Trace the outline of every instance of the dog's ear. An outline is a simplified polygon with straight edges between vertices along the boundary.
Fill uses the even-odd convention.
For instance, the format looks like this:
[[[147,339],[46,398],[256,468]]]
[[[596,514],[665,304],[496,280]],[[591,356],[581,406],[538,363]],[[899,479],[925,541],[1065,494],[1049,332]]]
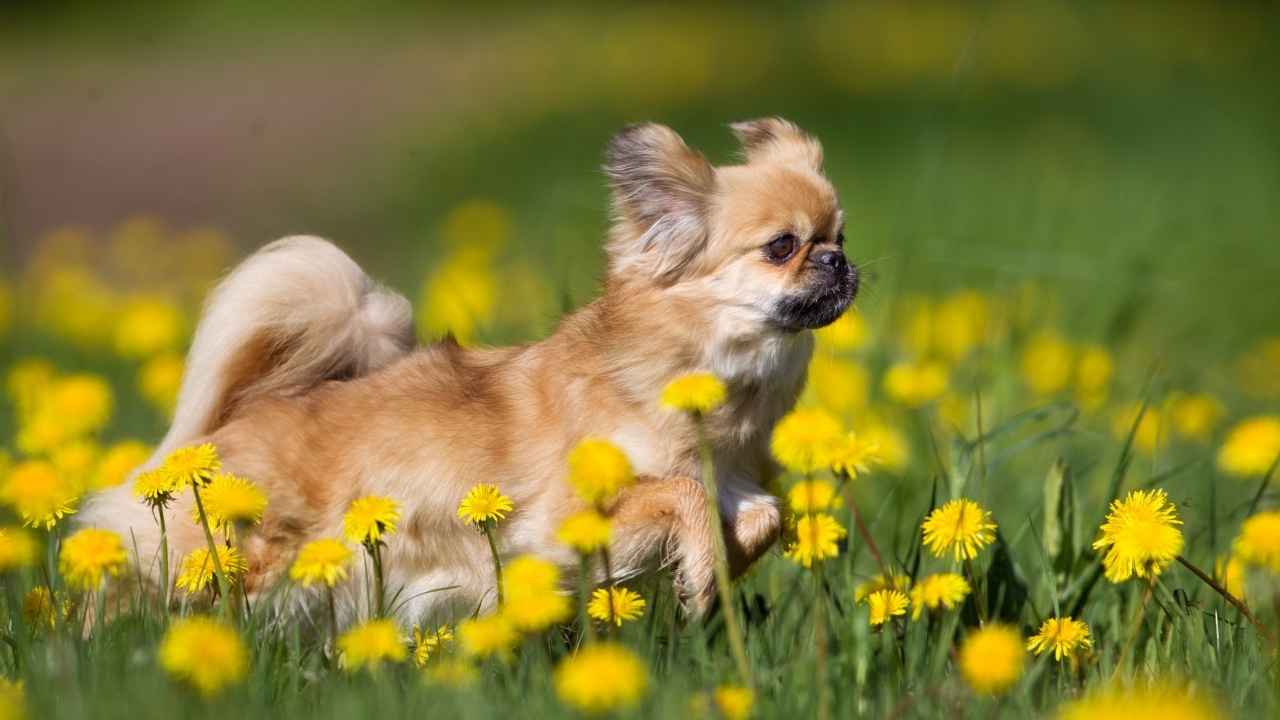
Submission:
[[[663,125],[648,123],[628,126],[612,138],[607,149],[605,168],[611,187],[615,226],[609,249],[612,270],[644,271],[656,278],[671,280],[693,261],[705,246],[707,237],[706,218],[707,206],[714,187],[714,169],[701,154],[689,148],[677,133]]]
[[[748,164],[764,160],[801,163],[816,171],[822,171],[823,153],[821,144],[793,123],[780,117],[772,117],[734,123],[729,126],[741,144],[743,158]]]

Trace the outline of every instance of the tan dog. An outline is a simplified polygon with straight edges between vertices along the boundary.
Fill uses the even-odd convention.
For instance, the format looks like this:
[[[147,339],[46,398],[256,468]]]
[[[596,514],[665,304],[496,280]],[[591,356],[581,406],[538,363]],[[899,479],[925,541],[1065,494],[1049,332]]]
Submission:
[[[609,145],[605,170],[612,185],[614,220],[608,247],[609,266],[601,297],[563,320],[551,338],[528,346],[466,350],[448,340],[414,350],[409,303],[374,285],[344,253],[320,238],[290,237],[268,245],[237,268],[213,293],[195,336],[174,422],[151,464],[177,447],[202,442],[215,443],[228,470],[254,480],[270,499],[262,525],[245,539],[249,591],[259,593],[284,573],[301,543],[340,533],[341,516],[354,498],[371,494],[390,496],[402,505],[402,524],[385,549],[389,590],[399,590],[401,616],[444,618],[494,604],[491,562],[484,539],[455,515],[460,499],[477,482],[497,484],[517,508],[498,530],[502,556],[535,553],[575,573],[577,561],[553,536],[562,519],[581,507],[566,483],[566,454],[584,436],[605,437],[627,452],[639,479],[612,507],[614,573],[619,579],[673,564],[680,595],[692,613],[704,611],[714,595],[712,551],[693,429],[688,419],[658,405],[664,384],[681,374],[707,370],[727,382],[730,399],[709,417],[725,537],[736,575],[776,542],[780,527],[780,506],[765,490],[777,473],[767,450],[771,429],[801,392],[812,347],[812,329],[828,324],[846,311],[857,289],[857,274],[842,252],[842,217],[833,188],[822,173],[822,147],[787,121],[768,119],[735,124],[744,164],[714,168],[668,127],[650,124],[627,127]],[[159,535],[149,511],[123,486],[98,495],[84,511],[82,523],[115,529],[134,541],[153,578]],[[172,565],[204,540],[183,509],[170,510]],[[348,616],[368,603],[358,574],[338,595]]]

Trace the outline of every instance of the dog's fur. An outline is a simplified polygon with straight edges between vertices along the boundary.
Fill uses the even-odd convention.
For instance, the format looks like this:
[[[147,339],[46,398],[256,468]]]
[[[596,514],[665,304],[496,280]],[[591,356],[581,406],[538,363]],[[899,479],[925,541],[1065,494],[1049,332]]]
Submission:
[[[566,484],[566,454],[584,436],[606,437],[626,452],[639,477],[612,505],[614,578],[626,578],[670,563],[688,610],[701,613],[713,598],[712,546],[691,420],[658,404],[664,384],[683,373],[708,370],[727,382],[730,399],[706,420],[715,458],[724,532],[735,573],[740,573],[775,542],[781,525],[778,501],[766,491],[776,472],[767,450],[771,428],[798,398],[812,348],[812,328],[831,322],[846,309],[856,291],[857,275],[840,250],[842,217],[834,190],[822,173],[820,145],[786,120],[766,119],[733,125],[743,148],[742,164],[714,168],[668,127],[652,124],[627,127],[610,142],[605,169],[613,190],[614,221],[608,245],[609,266],[601,297],[564,319],[552,337],[519,348],[463,349],[449,339],[414,350],[409,304],[376,285],[338,248],[315,237],[289,237],[270,244],[244,262],[213,292],[195,336],[173,424],[148,466],[179,446],[211,441],[228,470],[256,481],[270,498],[262,525],[243,538],[249,592],[261,592],[283,575],[301,543],[340,533],[341,518],[352,499],[369,494],[390,496],[402,505],[402,523],[386,547],[387,587],[400,590],[401,616],[442,618],[493,604],[491,559],[483,537],[459,520],[455,511],[468,488],[480,482],[497,484],[517,508],[498,528],[498,548],[505,558],[528,552],[553,560],[572,578],[578,562],[554,537],[561,520],[582,506]],[[99,494],[85,508],[81,522],[113,529],[132,539],[153,578],[159,535],[151,515],[125,485]],[[182,503],[169,511],[171,565],[205,541]],[[365,608],[360,572],[338,592],[346,615]],[[793,255],[770,259],[768,245],[788,232],[795,237]]]

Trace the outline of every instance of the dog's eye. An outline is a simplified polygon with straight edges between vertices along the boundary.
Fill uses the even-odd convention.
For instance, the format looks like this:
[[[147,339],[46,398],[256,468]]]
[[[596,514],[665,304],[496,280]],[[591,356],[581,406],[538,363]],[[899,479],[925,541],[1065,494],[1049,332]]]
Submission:
[[[795,251],[797,243],[797,238],[793,235],[788,233],[779,236],[768,243],[765,247],[765,254],[771,261],[778,262],[786,261]]]

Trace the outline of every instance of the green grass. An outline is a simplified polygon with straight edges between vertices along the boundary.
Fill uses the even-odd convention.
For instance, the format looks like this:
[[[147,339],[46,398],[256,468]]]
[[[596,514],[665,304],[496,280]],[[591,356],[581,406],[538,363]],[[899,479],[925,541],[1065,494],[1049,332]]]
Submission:
[[[1279,273],[1280,107],[1272,88],[1278,56],[1266,45],[1236,64],[1134,61],[1141,51],[1117,42],[1087,72],[1049,88],[973,82],[981,69],[960,64],[951,76],[853,92],[819,59],[806,18],[776,18],[758,6],[745,14],[755,26],[785,28],[760,81],[745,89],[719,64],[700,92],[627,103],[634,90],[599,82],[573,64],[596,57],[576,46],[551,48],[569,88],[585,77],[583,92],[548,92],[537,107],[502,103],[405,133],[396,163],[354,169],[369,191],[303,209],[377,274],[416,299],[424,275],[443,261],[439,224],[451,208],[476,197],[492,199],[509,212],[513,231],[494,269],[533,268],[554,291],[534,322],[493,321],[480,336],[496,343],[543,334],[561,310],[591,298],[600,273],[607,198],[598,166],[607,136],[625,122],[648,118],[669,123],[716,161],[734,152],[725,122],[781,112],[823,139],[827,168],[849,213],[849,251],[871,278],[858,302],[878,340],[852,356],[872,372],[871,407],[908,435],[912,458],[903,472],[878,471],[855,483],[853,494],[886,558],[912,574],[944,569],[945,563],[921,555],[918,523],[933,504],[963,494],[992,508],[1001,537],[977,562],[985,604],[1029,635],[1043,618],[1078,607],[1093,630],[1098,655],[1076,677],[1050,661],[1035,661],[1014,691],[996,701],[972,696],[954,671],[951,649],[977,622],[977,606],[874,633],[852,591],[876,566],[856,533],[825,570],[825,592],[816,596],[807,572],[773,552],[735,589],[743,610],[761,717],[812,716],[816,708],[813,635],[814,604],[828,602],[831,717],[1037,716],[1113,678],[1180,676],[1213,694],[1242,718],[1280,713],[1280,672],[1275,651],[1223,600],[1178,565],[1165,572],[1133,629],[1142,587],[1096,580],[1098,561],[1090,547],[1114,489],[1164,487],[1180,508],[1189,559],[1209,571],[1251,509],[1280,504],[1277,490],[1220,474],[1212,460],[1225,428],[1240,417],[1277,410],[1277,398],[1250,394],[1236,382],[1235,361],[1261,338],[1277,335],[1274,282]],[[322,627],[258,616],[245,631],[254,659],[249,680],[208,704],[165,677],[154,658],[165,619],[146,613],[118,617],[83,639],[75,626],[35,637],[17,656],[0,645],[0,675],[25,679],[33,718],[258,718],[565,716],[550,687],[550,669],[578,640],[574,627],[528,640],[510,665],[487,664],[476,687],[458,690],[428,686],[411,667],[392,668],[376,677],[343,675],[324,657]],[[883,369],[901,357],[902,310],[908,297],[972,287],[1006,300],[1030,283],[1052,298],[1023,325],[952,369],[955,388],[966,399],[981,393],[985,432],[950,430],[934,411],[894,408],[879,386]],[[651,692],[632,716],[681,715],[691,694],[735,679],[720,616],[692,624],[675,614],[668,580],[646,582],[647,616],[619,634],[651,667]],[[1109,404],[1097,414],[1079,412],[1067,398],[1032,399],[1019,378],[1018,358],[1029,333],[1055,327],[1075,341],[1105,344],[1117,360]],[[101,372],[117,389],[118,409],[102,439],[158,438],[166,424],[133,390],[136,363],[69,343],[28,322],[0,337],[0,370],[29,355],[49,357],[62,369]],[[1136,452],[1111,429],[1114,411],[1124,402],[1159,401],[1171,390],[1211,391],[1225,403],[1227,418],[1209,443],[1170,440],[1153,453]],[[7,576],[0,631],[16,642],[25,637],[11,599],[37,577]],[[1273,578],[1255,578],[1253,607],[1274,630],[1280,627]],[[113,46],[118,25],[73,24],[90,47]],[[8,397],[0,403],[0,447],[10,446],[18,421]],[[1068,4],[1088,20],[1083,36],[1107,25],[1092,4]],[[214,37],[245,17],[232,2]],[[1274,13],[1257,14],[1264,38],[1275,25]]]

